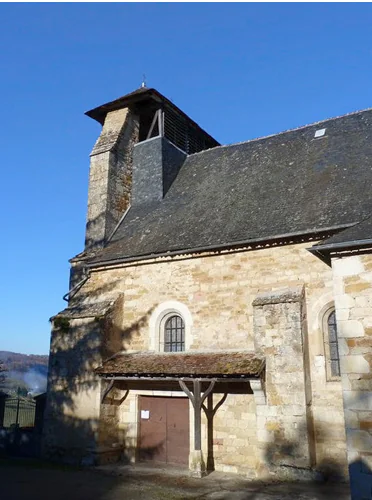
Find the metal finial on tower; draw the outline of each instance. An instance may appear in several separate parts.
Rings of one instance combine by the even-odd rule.
[[[146,82],[146,76],[147,75],[143,74],[143,80],[142,78],[141,88],[145,88],[147,87]]]

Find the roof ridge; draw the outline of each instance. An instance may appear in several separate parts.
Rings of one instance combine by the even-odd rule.
[[[279,132],[247,140],[234,143],[217,146],[195,153],[187,156],[192,157],[214,150],[222,148],[226,148],[240,145],[258,141],[282,135],[288,133],[304,129],[310,127],[327,122],[334,121],[343,118],[362,113],[369,111],[372,111],[372,107],[371,107],[360,110],[354,111],[341,115],[324,119],[308,124],[289,129]]]

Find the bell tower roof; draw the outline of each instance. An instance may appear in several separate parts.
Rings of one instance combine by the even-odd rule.
[[[156,113],[161,114],[162,124],[159,120],[159,126],[157,130],[159,135],[163,135],[178,147],[189,154],[221,145],[217,141],[179,108],[163,95],[155,89],[142,86],[140,88],[117,99],[90,110],[85,113],[88,116],[103,125],[107,114],[110,112],[124,108],[128,108],[140,117],[140,142],[151,137],[154,117]]]

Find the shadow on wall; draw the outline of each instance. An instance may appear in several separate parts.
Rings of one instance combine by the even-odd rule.
[[[84,284],[71,298],[69,302],[69,307],[72,307],[78,311],[84,307],[82,300],[84,295],[89,296],[89,300],[93,302],[96,299],[100,299],[103,294],[107,294],[117,289],[121,280],[117,279],[104,284],[99,287],[96,283],[94,289],[90,289],[88,293],[86,290],[87,286]],[[82,279],[83,273],[82,268],[76,267],[74,271],[73,283],[78,282]]]
[[[219,408],[223,405],[227,398],[228,394],[229,393],[225,392],[215,406],[213,406],[213,393],[209,394],[207,398],[207,405],[203,404],[202,407],[206,416],[207,420],[207,460],[206,467],[208,472],[215,471],[215,463],[213,446],[214,426],[213,421],[216,414]]]
[[[354,500],[372,500],[372,471],[368,465],[362,458],[353,462],[349,466],[350,481],[351,499]]]
[[[291,478],[333,481],[347,480],[346,455],[344,461],[330,458],[325,458],[319,462],[313,463],[309,468],[297,465],[308,461],[309,452],[300,436],[307,436],[308,428],[306,421],[304,421],[299,424],[295,434],[292,438],[288,438],[288,429],[279,427],[272,431],[271,442],[266,445],[265,452],[265,461],[269,469],[276,471],[278,475]],[[316,440],[324,442],[332,442],[332,437],[329,433],[326,425],[321,422],[315,422],[316,434]],[[314,443],[309,442],[309,447],[314,447]]]
[[[219,410],[224,404],[229,394],[242,395],[253,395],[250,385],[245,382],[237,383],[224,383],[216,383],[216,384],[212,393],[208,395],[206,400],[202,406],[207,422],[207,447],[206,468],[209,473],[215,470],[214,442],[216,437],[214,429],[214,419]],[[206,390],[209,384],[202,384],[202,391]],[[218,394],[218,398],[214,405],[213,396]]]
[[[372,470],[362,458],[352,463],[348,471],[346,460],[324,459],[308,468],[296,466],[303,458],[304,448],[300,437],[309,430],[305,421],[299,425],[291,439],[288,438],[288,429],[278,427],[271,431],[271,441],[265,446],[263,464],[267,471],[267,475],[264,482],[269,484],[258,488],[257,491],[248,493],[244,500],[258,500],[263,493],[280,493],[287,494],[293,490],[293,496],[301,493],[300,489],[310,481],[317,483],[312,487],[319,498],[333,498],[338,495],[336,488],[340,488],[340,499],[348,498],[348,477],[350,473],[352,500],[372,500]],[[221,394],[220,400],[213,407],[213,396],[209,395],[206,403],[203,407],[208,422],[207,435],[208,448],[207,453],[207,469],[210,473],[214,470],[213,435],[213,420],[220,407],[224,404],[227,394]],[[316,437],[320,441],[332,443],[333,431],[325,424],[321,422],[314,422]],[[275,483],[275,491],[273,486],[269,483]],[[252,486],[257,482],[251,481]],[[242,490],[246,487],[243,483]]]
[[[371,396],[369,390],[371,386],[370,373],[363,375],[359,375],[357,379],[352,380],[352,384],[355,383],[355,388],[354,397],[347,399],[348,413],[353,415],[351,426],[347,431],[347,437],[349,448],[349,453],[359,456],[349,464],[349,469],[351,493],[352,500],[371,500],[372,498],[372,412],[368,410],[368,398]]]
[[[234,482],[234,490],[239,490],[239,497],[243,500],[258,500],[265,498],[298,498],[320,500],[339,498],[339,500],[350,500],[349,488],[347,482],[347,473],[346,460],[338,462],[334,460],[326,459],[310,468],[296,466],[297,460],[305,451],[300,437],[307,428],[305,420],[295,431],[290,440],[283,429],[277,428],[271,431],[271,442],[266,445],[264,449],[263,465],[268,473],[258,481],[254,480],[248,482],[237,476]],[[207,468],[210,473],[214,470],[213,437],[213,419],[226,400],[226,395],[221,392],[221,396],[218,402],[213,406],[213,396],[209,395],[203,409],[206,414],[208,423],[207,434],[208,447]],[[365,477],[357,477],[354,471],[362,465],[360,461],[352,466],[352,475],[355,481],[355,493],[351,500],[371,500],[370,491],[363,486],[367,477],[372,478],[370,469],[363,463]],[[316,422],[317,436],[324,440],[331,442],[332,438],[332,430],[321,422]],[[221,492],[221,499],[226,499],[230,497]],[[362,493],[364,487],[366,493]]]
[[[106,241],[106,237],[97,238],[97,233],[102,233],[102,227],[104,227],[106,223],[106,214],[103,213],[94,219],[87,222],[86,228],[85,250],[90,251],[94,248],[102,248]]]
[[[48,383],[48,393],[45,413],[42,446],[42,456],[50,460],[61,461],[72,464],[90,465],[96,463],[108,463],[120,460],[127,463],[133,456],[137,445],[127,438],[125,429],[120,426],[119,418],[120,406],[125,400],[123,391],[115,385],[107,398],[101,404],[101,400],[105,386],[93,371],[108,357],[123,349],[123,345],[139,332],[142,326],[148,322],[152,309],[136,322],[123,330],[118,326],[121,322],[118,316],[123,307],[120,298],[108,313],[101,317],[78,319],[59,323],[59,327],[54,326],[52,333]],[[149,455],[157,450],[147,450]]]
[[[319,481],[332,483],[334,484],[350,480],[351,500],[372,500],[372,471],[367,463],[362,457],[349,465],[348,470],[345,469],[345,463],[330,459],[324,459],[313,467],[315,474],[310,474],[305,470],[297,469],[292,465],[288,465],[294,457],[300,457],[301,451],[299,447],[300,440],[289,440],[284,438],[284,432],[279,430],[274,432],[272,442],[266,447],[265,454],[265,460],[270,469],[279,471],[281,476],[296,477],[299,479],[313,479]],[[315,422],[317,438],[325,441],[332,442],[332,437],[329,433],[329,429],[326,425],[319,422]],[[301,435],[301,426],[299,426],[298,435]]]
[[[340,452],[340,460],[325,459],[308,467],[299,464],[309,463],[309,451],[301,437],[308,434],[308,426],[306,421],[298,422],[298,427],[291,430],[282,423],[274,420],[269,423],[267,433],[270,440],[263,448],[263,457],[261,467],[261,474],[267,472],[269,478],[272,472],[272,477],[299,480],[338,481],[347,481],[348,475],[346,459],[346,451],[343,460]],[[215,471],[214,447],[214,419],[219,410],[225,402],[228,394],[253,394],[251,388],[245,383],[226,386],[216,384],[215,389],[208,397],[203,407],[207,420],[207,471]],[[334,433],[327,425],[321,422],[315,422],[316,436],[318,441],[332,443],[332,437]],[[213,396],[220,392],[220,397],[213,407]],[[289,425],[293,426],[293,422],[289,421]]]

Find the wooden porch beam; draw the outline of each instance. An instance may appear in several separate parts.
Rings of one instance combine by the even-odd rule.
[[[215,385],[216,381],[215,379],[210,380],[210,384],[203,395],[201,392],[201,379],[193,379],[193,394],[188,388],[183,380],[179,380],[179,384],[182,389],[186,394],[190,400],[193,406],[194,412],[194,451],[201,451],[201,411],[203,403],[207,396],[212,392]]]
[[[106,388],[102,395],[101,400],[101,405],[108,394],[111,390],[115,382],[115,379],[112,379]]]
[[[206,414],[209,419],[209,416],[215,417],[214,416],[219,408],[220,408],[227,398],[228,393],[224,393],[224,394],[220,400],[214,408],[212,407],[211,409],[207,408],[203,403],[202,407]]]
[[[179,380],[179,384],[182,390],[183,390],[190,400],[193,406],[194,408],[195,406],[195,402],[194,397],[192,393],[188,388],[183,380]]]

